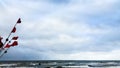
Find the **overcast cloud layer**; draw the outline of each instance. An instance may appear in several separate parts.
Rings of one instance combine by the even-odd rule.
[[[17,31],[15,35],[19,35],[19,46],[9,49],[8,53],[4,55],[1,59],[2,60],[120,60],[120,54],[119,56],[120,50],[120,18],[119,20],[120,12],[120,0],[0,0],[0,35],[4,37],[4,39],[5,39],[12,28],[16,21],[19,17],[23,20],[21,24],[17,26]]]

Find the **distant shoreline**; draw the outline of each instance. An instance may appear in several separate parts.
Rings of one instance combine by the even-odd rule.
[[[103,62],[101,61],[106,62],[120,62],[120,60],[0,60],[0,62],[57,62],[55,61],[60,62]]]

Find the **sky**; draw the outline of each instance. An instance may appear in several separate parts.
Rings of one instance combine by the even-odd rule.
[[[11,35],[11,37],[14,36],[18,35],[19,37],[18,42],[19,40],[19,45],[15,47],[11,47],[8,51],[4,56],[0,58],[0,60],[120,60],[120,35],[120,18],[119,20],[120,12],[120,0],[0,0],[0,35],[3,36],[3,43],[16,22],[18,18],[21,18],[22,22],[21,24],[17,25],[17,29],[16,33]]]

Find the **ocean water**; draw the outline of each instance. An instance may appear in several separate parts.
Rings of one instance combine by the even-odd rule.
[[[1,61],[0,64],[0,68],[120,68],[120,61],[114,61],[112,60],[110,61],[111,60],[107,61],[103,60],[105,61],[100,60],[102,61],[95,61],[81,60],[40,60],[38,61]]]

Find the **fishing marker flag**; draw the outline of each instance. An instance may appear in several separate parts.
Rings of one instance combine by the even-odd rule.
[[[13,40],[17,40],[18,38],[18,36],[16,36],[11,39]]]
[[[14,27],[11,32],[14,33],[16,32],[16,27]]]
[[[19,44],[17,43],[19,42],[15,41],[10,45],[13,46],[17,46]]]
[[[10,48],[11,45],[7,44],[6,44],[5,48]]]
[[[17,23],[21,23],[21,19],[19,18],[17,22]]]

